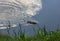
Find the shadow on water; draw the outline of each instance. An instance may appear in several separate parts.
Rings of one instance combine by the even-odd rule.
[[[42,26],[42,25],[46,25],[46,29],[49,30],[49,29],[52,30],[56,30],[57,29],[57,25],[60,24],[60,0],[42,0],[42,10],[39,12],[40,13],[33,17],[35,18],[35,19],[39,21],[39,25]]]

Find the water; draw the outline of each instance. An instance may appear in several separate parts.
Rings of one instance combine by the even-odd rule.
[[[43,7],[42,10],[40,12],[38,12],[39,14],[37,14],[36,16],[32,17],[39,21],[39,24],[41,28],[43,28],[43,25],[46,25],[46,28],[47,30],[56,30],[57,28],[60,29],[60,27],[58,27],[58,23],[60,25],[60,0],[42,0],[42,5],[43,5]],[[32,35],[32,34],[35,34],[33,33],[32,26],[28,26],[26,27],[25,26],[21,28],[26,30],[26,35]],[[12,31],[12,29],[16,29],[16,33],[18,28],[18,27],[15,28],[11,28],[11,31]],[[35,27],[35,28],[38,28],[38,27]],[[6,31],[4,30],[4,31]],[[13,32],[12,33],[13,33]]]

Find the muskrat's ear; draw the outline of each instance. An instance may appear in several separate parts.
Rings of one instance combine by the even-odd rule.
[[[37,24],[38,22],[34,20],[30,20],[32,21],[27,21],[27,23],[32,24]]]

